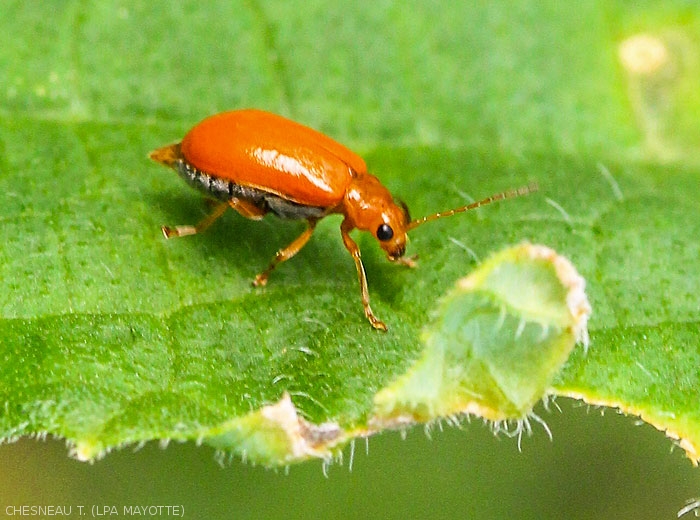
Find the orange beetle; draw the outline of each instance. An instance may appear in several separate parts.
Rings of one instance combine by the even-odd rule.
[[[191,185],[220,202],[209,216],[195,226],[161,227],[166,238],[195,234],[207,228],[230,207],[249,219],[260,219],[269,212],[283,219],[305,219],[308,225],[305,231],[285,248],[279,250],[269,266],[254,278],[254,286],[265,285],[269,275],[276,266],[297,254],[310,238],[318,220],[330,214],[342,214],[341,236],[356,265],[365,315],[375,329],[386,330],[386,325],[376,317],[370,306],[366,277],[359,248],[349,234],[355,228],[372,233],[390,260],[411,266],[415,265],[413,259],[405,258],[406,232],[427,221],[469,210],[497,200],[519,196],[537,190],[536,185],[500,193],[468,205],[411,221],[405,204],[398,203],[376,177],[368,173],[364,160],[352,151],[321,133],[280,116],[258,110],[249,109],[221,113],[205,119],[190,130],[181,142],[160,148],[150,153],[150,158],[174,169]]]

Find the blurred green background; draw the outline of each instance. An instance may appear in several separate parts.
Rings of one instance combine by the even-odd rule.
[[[518,452],[516,439],[495,438],[479,420],[464,426],[463,431],[454,428],[432,429],[429,439],[420,427],[409,431],[404,441],[397,432],[370,438],[367,453],[364,441],[356,443],[352,471],[349,467],[350,447],[344,449],[344,463],[329,466],[326,479],[320,462],[308,462],[279,472],[234,462],[218,465],[213,450],[191,444],[171,444],[166,450],[151,442],[137,451],[127,447],[92,465],[68,459],[63,442],[28,440],[0,447],[0,517],[4,517],[6,505],[45,504],[117,506],[120,511],[124,505],[184,505],[186,518],[211,519],[277,518],[400,519],[412,518],[543,519],[673,519],[688,499],[700,494],[700,475],[678,448],[674,449],[661,432],[609,410],[601,418],[601,412],[565,399],[557,400],[563,412],[541,412],[553,432],[552,442],[539,426],[531,437],[522,438],[522,452]]]

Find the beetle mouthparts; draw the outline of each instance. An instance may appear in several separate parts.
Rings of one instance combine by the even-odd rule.
[[[402,247],[402,248],[396,251],[395,254],[391,254],[387,253],[387,258],[391,261],[393,262],[401,260],[401,259],[405,253],[405,247]]]

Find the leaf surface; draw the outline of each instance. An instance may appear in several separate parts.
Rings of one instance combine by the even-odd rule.
[[[589,354],[577,349],[553,384],[553,392],[622,408],[676,435],[693,460],[700,442],[699,241],[700,55],[700,13],[688,2],[589,2],[583,5],[507,1],[489,5],[357,3],[338,9],[327,2],[269,4],[225,2],[166,4],[160,1],[87,4],[66,0],[50,4],[5,1],[0,26],[0,206],[0,434],[3,439],[47,433],[66,438],[85,459],[124,444],[157,439],[202,439],[289,396],[298,416],[314,426],[312,440],[324,442],[322,424],[336,425],[351,436],[365,431],[378,392],[406,373],[425,348],[419,338],[443,294],[491,253],[525,240],[550,246],[571,261],[586,280],[592,311]],[[370,236],[355,235],[362,249],[374,311],[390,326],[388,334],[374,332],[363,318],[353,265],[340,240],[338,217],[324,219],[307,248],[273,274],[266,289],[253,289],[249,283],[277,251],[301,232],[301,224],[266,219],[256,223],[228,213],[204,235],[164,242],[159,225],[196,223],[208,208],[171,173],[146,160],[148,151],[178,139],[196,122],[213,112],[247,106],[273,110],[327,133],[363,155],[372,171],[419,217],[536,180],[541,193],[426,225],[412,232],[408,253],[421,255],[417,270],[387,264]]]

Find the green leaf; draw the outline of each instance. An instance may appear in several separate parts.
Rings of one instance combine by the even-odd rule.
[[[493,252],[523,241],[547,245],[570,260],[586,280],[592,311],[589,354],[575,350],[548,392],[621,408],[678,437],[691,458],[697,461],[700,438],[699,306],[700,208],[698,201],[700,130],[700,15],[693,3],[600,1],[572,5],[553,2],[431,5],[357,2],[342,7],[325,1],[272,3],[224,2],[166,4],[161,1],[88,4],[74,0],[44,3],[5,1],[0,20],[0,327],[0,438],[50,434],[67,439],[79,457],[89,459],[121,445],[157,439],[202,440],[270,464],[332,453],[354,435],[368,435],[377,394],[403,376],[424,353],[420,336],[444,294]],[[206,205],[171,172],[147,161],[148,151],[179,139],[195,122],[216,111],[253,105],[285,115],[325,132],[362,154],[373,172],[419,216],[461,205],[472,199],[538,180],[541,193],[421,226],[411,233],[408,255],[421,255],[417,270],[388,264],[371,237],[356,233],[366,267],[373,309],[390,327],[386,335],[372,330],[363,317],[353,264],[339,240],[339,217],[325,218],[302,253],[276,270],[263,290],[249,284],[279,248],[301,233],[301,224],[266,219],[256,223],[228,213],[205,234],[166,242],[159,233],[161,224],[193,224],[207,214]],[[307,445],[277,443],[272,455],[256,452],[260,431],[275,431],[280,418],[297,428]]]

